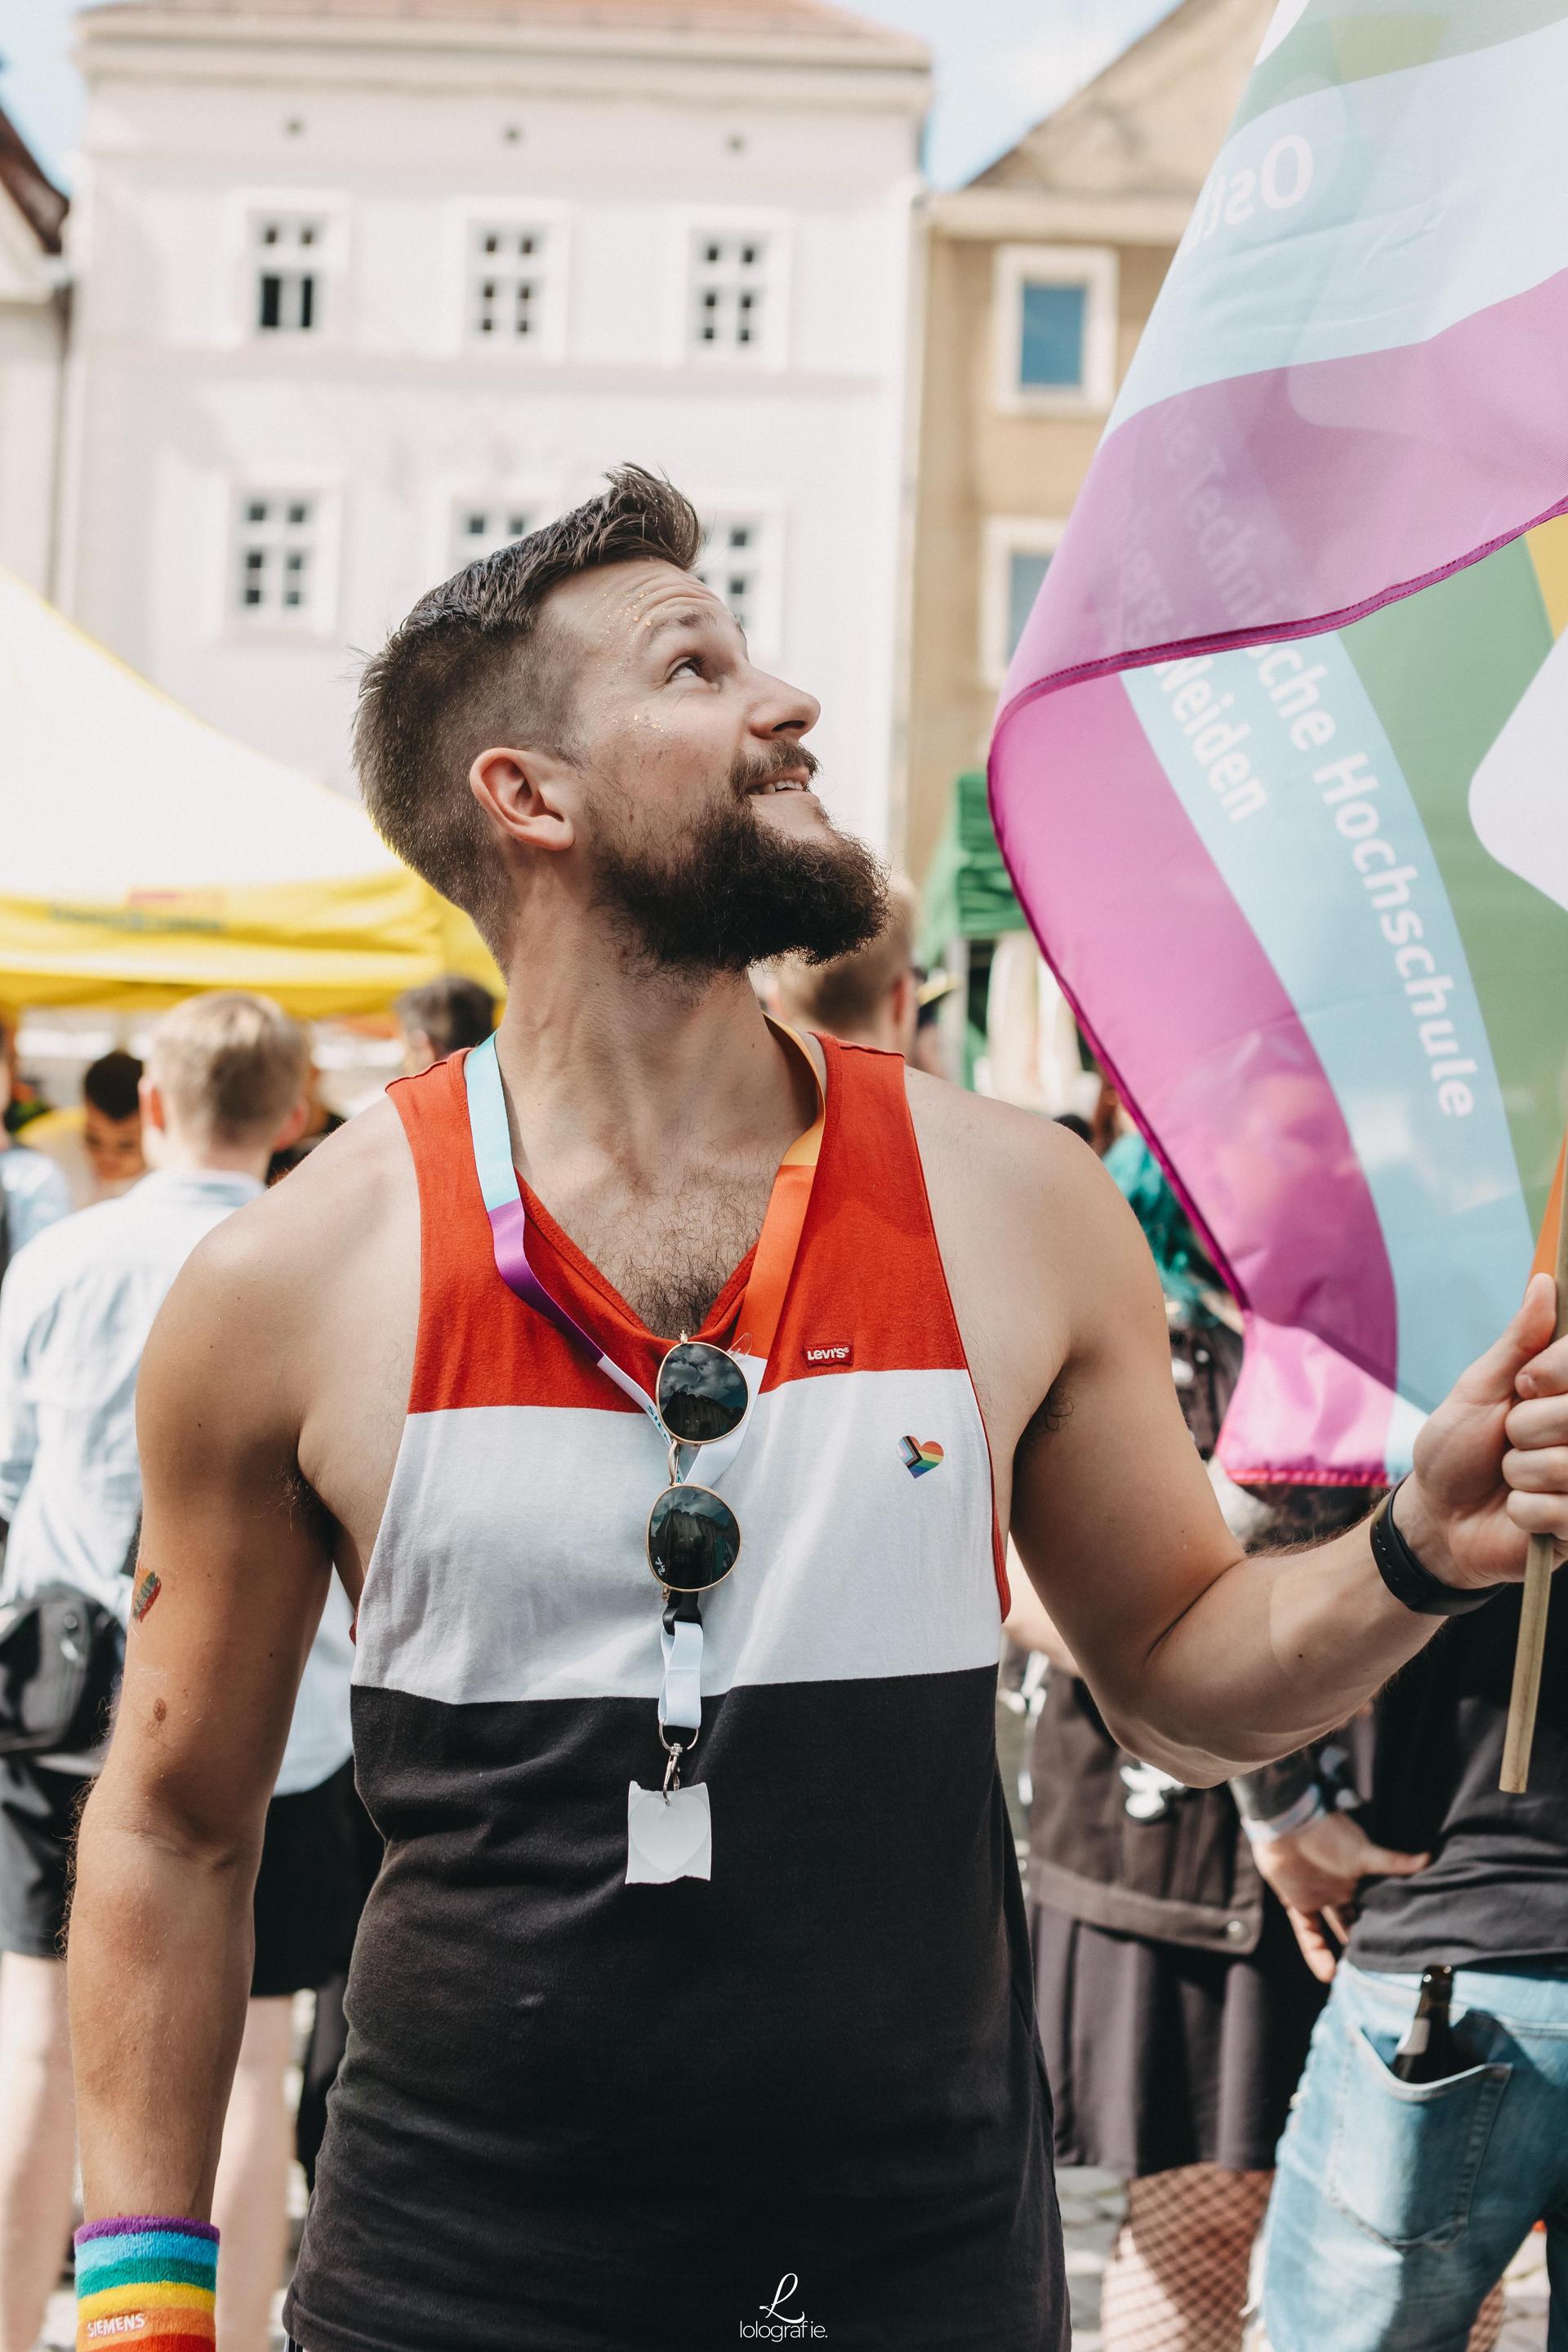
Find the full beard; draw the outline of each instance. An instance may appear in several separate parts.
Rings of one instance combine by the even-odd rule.
[[[880,933],[888,916],[887,874],[866,843],[834,830],[810,841],[792,837],[759,820],[747,793],[768,775],[809,763],[797,747],[784,759],[738,768],[731,781],[733,795],[694,821],[684,835],[655,856],[623,843],[600,842],[597,861],[601,902],[620,915],[640,957],[661,971],[692,976],[737,971],[790,952],[817,965],[867,945]]]

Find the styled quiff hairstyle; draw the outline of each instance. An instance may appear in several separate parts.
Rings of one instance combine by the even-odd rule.
[[[388,845],[440,894],[466,910],[500,959],[509,949],[512,908],[505,865],[468,781],[474,758],[496,743],[523,744],[569,757],[572,736],[573,667],[540,615],[550,592],[572,576],[616,563],[654,558],[690,572],[704,536],[694,507],[665,479],[628,464],[609,473],[608,489],[558,520],[467,567],[422,598],[363,670],[354,731],[355,760],[367,810]]]
[[[192,997],[163,1016],[152,1033],[146,1074],[159,1087],[184,1132],[205,1142],[228,1145],[271,1139],[306,1090],[310,1053],[303,1031],[268,998],[237,992],[219,992]]]

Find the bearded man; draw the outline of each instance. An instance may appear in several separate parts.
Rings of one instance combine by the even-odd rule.
[[[697,580],[698,518],[669,485],[626,467],[598,499],[460,574],[418,604],[365,674],[356,744],[367,804],[391,844],[480,924],[508,978],[498,1035],[401,1084],[199,1250],[166,1305],[142,1376],[145,1534],[120,1724],[83,1831],[70,1964],[88,2227],[79,2257],[84,2343],[122,2332],[200,2341],[213,2249],[205,2215],[249,1968],[250,1882],[298,1677],[335,1562],[359,1612],[353,1723],[360,1787],[388,1846],[353,1963],[348,2037],[287,2323],[305,2352],[667,2352],[787,2336],[905,2352],[1057,2352],[1068,2324],[1023,1916],[994,1744],[1006,1529],[1121,1745],[1184,1780],[1205,1783],[1299,1748],[1346,1719],[1442,1621],[1522,1572],[1526,1528],[1568,1537],[1568,1347],[1554,1346],[1549,1282],[1429,1423],[1391,1519],[1286,1558],[1240,1556],[1177,1411],[1159,1283],[1131,1217],[1089,1154],[1055,1125],[928,1080],[895,1057],[769,1028],[747,967],[789,950],[826,961],[877,933],[885,885],[868,850],[833,829],[812,789],[814,699],[757,669],[733,618]]]

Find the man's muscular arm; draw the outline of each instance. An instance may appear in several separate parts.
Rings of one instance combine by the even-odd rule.
[[[1060,1129],[996,1106],[938,1100],[911,1085],[910,1096],[959,1316],[999,1464],[1012,1461],[1011,1531],[1019,1555],[1121,1745],[1193,1784],[1212,1782],[1300,1748],[1341,1725],[1434,1634],[1441,1620],[1410,1612],[1383,1587],[1364,1527],[1298,1554],[1245,1557],[1225,1523],[1176,1402],[1159,1282],[1136,1221],[1091,1154]],[[1398,1507],[1399,1525],[1431,1571],[1454,1583],[1477,1585],[1522,1575],[1527,1529],[1568,1536],[1568,1343],[1552,1346],[1552,1286],[1540,1281],[1498,1345],[1469,1371],[1425,1428]]]
[[[211,1235],[182,1272],[157,1322],[142,1366],[137,1405],[145,1510],[124,1683],[110,1758],[82,1821],[69,1947],[69,1984],[86,2216],[149,2212],[205,2219],[251,1979],[253,1890],[267,1806],[286,1741],[296,1693],[331,1574],[329,1528],[298,1474],[288,1296],[270,1242],[269,1202],[257,1202]]]

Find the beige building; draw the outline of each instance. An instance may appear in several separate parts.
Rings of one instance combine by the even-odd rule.
[[[1120,383],[1257,54],[1275,0],[1183,0],[1169,16],[968,186],[931,200],[921,425],[904,852],[910,872],[923,878],[950,810],[956,775],[982,764],[1005,666],[1081,484]]]

